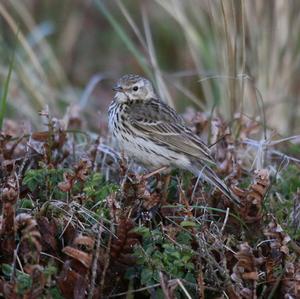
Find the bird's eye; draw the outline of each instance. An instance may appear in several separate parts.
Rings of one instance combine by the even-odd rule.
[[[138,90],[138,86],[134,86],[133,89],[133,91],[137,91]]]

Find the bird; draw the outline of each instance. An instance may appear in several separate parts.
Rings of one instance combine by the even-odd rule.
[[[149,169],[157,169],[165,167],[177,168],[187,170],[205,180],[221,191],[225,196],[236,204],[240,204],[239,200],[228,187],[222,179],[221,180],[212,168],[216,163],[209,148],[185,123],[182,117],[172,108],[161,100],[156,93],[152,84],[149,80],[141,76],[133,74],[128,74],[121,77],[113,88],[115,94],[108,110],[108,125],[113,137],[117,142],[121,150],[130,158]]]

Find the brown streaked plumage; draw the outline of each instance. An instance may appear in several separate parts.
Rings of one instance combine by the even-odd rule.
[[[148,167],[157,168],[167,166],[176,167],[189,170],[197,176],[200,175],[219,189],[230,199],[239,204],[239,200],[232,193],[226,185],[215,173],[211,168],[215,163],[209,149],[205,143],[185,125],[184,121],[176,112],[176,111],[161,101],[156,94],[150,81],[137,75],[125,75],[118,82],[114,89],[116,93],[112,102],[109,108],[109,126],[121,149],[131,158]]]

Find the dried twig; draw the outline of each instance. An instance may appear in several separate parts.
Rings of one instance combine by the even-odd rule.
[[[93,260],[91,273],[90,288],[88,296],[88,299],[92,299],[93,297],[95,287],[95,283],[97,275],[97,268],[100,251],[101,237],[103,230],[103,220],[101,219],[98,223],[98,230],[96,242],[96,245],[94,249]]]

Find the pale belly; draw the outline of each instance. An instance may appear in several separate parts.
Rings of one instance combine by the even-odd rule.
[[[182,155],[175,153],[164,147],[156,144],[151,141],[147,141],[142,138],[137,137],[133,139],[129,137],[126,141],[127,136],[125,136],[125,139],[116,135],[120,149],[124,151],[125,155],[130,159],[145,166],[150,169],[157,169],[161,167],[168,166],[183,168],[187,168],[189,164],[189,160]]]
[[[130,128],[131,131],[130,134],[126,128],[121,128],[122,124],[119,123],[119,119],[122,119],[122,114],[117,115],[113,109],[111,109],[111,114],[109,120],[109,125],[110,129],[113,134],[113,139],[115,140],[119,147],[129,159],[143,165],[149,169],[157,169],[161,167],[165,167],[171,166],[180,168],[187,169],[191,166],[189,159],[185,155],[174,152],[170,150],[165,146],[160,145],[155,143],[150,140],[144,139],[139,136],[140,132],[134,132],[134,128]],[[132,135],[136,136],[133,139]]]

